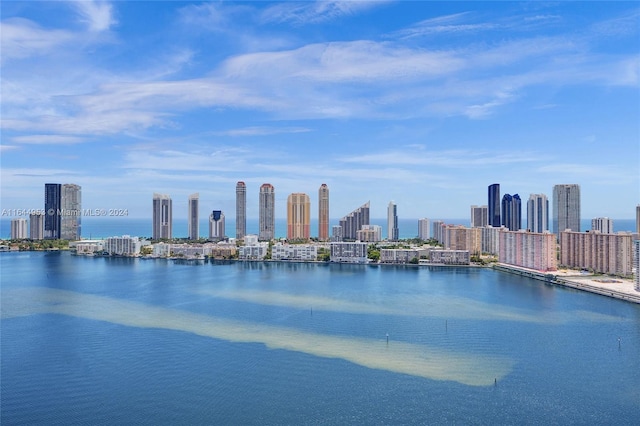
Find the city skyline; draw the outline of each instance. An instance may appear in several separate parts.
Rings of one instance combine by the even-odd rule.
[[[277,187],[276,216],[286,215],[286,195],[293,192],[315,193],[321,181],[331,188],[332,212],[350,211],[354,197],[371,201],[371,217],[385,217],[389,199],[395,200],[405,217],[467,217],[469,205],[486,205],[486,185],[501,182],[503,193],[548,193],[556,182],[580,182],[584,217],[632,218],[639,186],[638,93],[639,10],[637,4],[618,2],[503,3],[475,2],[329,2],[278,3],[95,2],[2,2],[1,56],[2,138],[1,203],[4,208],[39,208],[43,181],[82,182],[84,208],[126,208],[133,219],[147,216],[149,194],[159,190],[171,194],[176,204],[195,192],[222,211],[234,211],[233,185],[241,179],[251,194],[265,181]],[[247,217],[258,217],[258,205],[248,202]],[[175,218],[185,218],[187,208],[175,208]],[[139,16],[155,16],[142,25]]]

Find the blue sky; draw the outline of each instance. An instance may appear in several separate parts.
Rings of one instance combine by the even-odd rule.
[[[550,199],[554,183],[580,183],[583,217],[632,218],[640,197],[640,8],[636,2],[257,2],[62,2],[2,2],[1,42],[1,208],[6,209],[43,208],[44,182],[77,183],[83,187],[83,208],[127,208],[131,217],[150,217],[153,192],[166,193],[173,198],[175,218],[187,217],[187,195],[199,191],[202,210],[220,209],[233,216],[236,181],[247,182],[248,217],[257,217],[258,190],[265,181],[275,185],[277,217],[285,217],[287,195],[304,191],[311,196],[313,216],[317,216],[317,191],[322,182],[329,185],[331,217],[339,218],[370,199],[373,217],[385,217],[388,202],[395,200],[400,218],[466,218],[471,204],[487,204],[487,185],[500,182],[503,194],[545,193]]]

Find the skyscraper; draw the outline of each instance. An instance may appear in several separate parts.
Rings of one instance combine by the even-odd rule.
[[[500,206],[500,185],[496,183],[489,186],[488,189],[488,225],[495,227],[501,227]]]
[[[549,203],[545,194],[531,194],[527,203],[527,229],[531,232],[542,233],[549,230],[548,222],[549,220]]]
[[[486,205],[481,206],[473,205],[471,207],[471,227],[483,227],[487,226],[488,222],[488,206]]]
[[[318,197],[319,210],[318,219],[318,239],[321,241],[325,241],[329,240],[329,189],[327,185],[323,183],[319,188]]]
[[[199,239],[199,193],[195,193],[190,195],[188,199],[188,239],[195,240]]]
[[[13,240],[27,239],[27,220],[24,218],[15,218],[11,220],[10,225],[11,229],[10,230],[10,238]]]
[[[246,234],[246,186],[243,181],[239,181],[236,185],[236,239],[243,239]]]
[[[613,234],[614,232],[613,224],[613,220],[609,218],[605,217],[596,218],[592,219],[591,224],[591,230],[596,231],[606,234]]]
[[[45,186],[45,209],[44,232],[44,239],[60,239],[61,233],[61,188],[62,184],[48,183]]]
[[[266,183],[260,187],[259,204],[259,240],[268,241],[275,238],[275,191],[273,185]]]
[[[342,218],[340,221],[340,226],[342,229],[342,238],[345,240],[357,240],[357,231],[361,229],[362,225],[369,225],[370,215],[370,203],[368,202],[363,205]]]
[[[42,240],[44,237],[44,222],[45,214],[33,213],[29,217],[29,238],[32,240]]]
[[[303,193],[293,193],[288,196],[287,203],[287,240],[308,240],[310,237],[310,199],[308,195]]]
[[[79,240],[81,237],[81,216],[82,212],[81,207],[81,186],[74,184],[63,184],[61,187],[61,193],[60,204],[61,208],[60,227],[60,238],[66,240]]]
[[[153,220],[152,239],[172,239],[172,201],[169,195],[154,193],[153,198]]]
[[[580,232],[580,186],[577,184],[559,184],[554,186],[553,191],[553,231],[559,240],[560,232],[570,229],[575,232]]]
[[[502,225],[506,227],[511,231],[516,231],[521,229],[521,200],[518,194],[512,196],[509,194],[504,194],[502,201]]]
[[[429,219],[425,218],[423,218],[418,220],[418,238],[425,241],[430,239],[430,223]]]
[[[636,208],[636,233],[640,234],[640,205],[637,205]],[[640,271],[639,274],[640,276]]]
[[[225,216],[221,210],[213,210],[209,217],[209,239],[215,241],[220,241],[225,239]]]
[[[387,227],[388,235],[387,237],[389,241],[397,241],[399,237],[398,221],[397,212],[397,205],[392,201],[388,204],[387,219]]]

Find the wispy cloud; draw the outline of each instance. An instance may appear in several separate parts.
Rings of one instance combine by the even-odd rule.
[[[269,7],[261,13],[261,20],[264,22],[287,23],[298,25],[324,22],[360,13],[367,10],[380,6],[385,1],[369,1],[353,0],[349,1],[317,0],[318,1],[298,2],[283,2]]]
[[[0,22],[0,39],[2,50],[1,58],[3,65],[8,59],[17,58],[26,58],[32,56],[52,53],[53,48],[60,46],[73,40],[73,33],[66,30],[54,30],[46,29],[27,19],[19,18],[10,18]]]
[[[275,127],[253,126],[251,127],[241,128],[215,132],[216,135],[223,135],[236,137],[249,136],[260,136],[280,134],[303,133],[312,131],[311,129],[302,127]]]
[[[70,3],[76,11],[82,23],[85,23],[90,31],[99,32],[109,30],[114,25],[118,23],[113,15],[113,10],[112,6],[109,2],[101,1],[92,1],[84,0],[82,1],[73,1]]]
[[[77,136],[57,135],[26,135],[22,136],[17,136],[10,138],[14,143],[25,144],[73,144],[83,142],[87,140],[86,138],[76,137]]]

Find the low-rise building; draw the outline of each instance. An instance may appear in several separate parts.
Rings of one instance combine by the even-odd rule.
[[[310,244],[289,244],[277,243],[272,246],[272,259],[277,260],[296,260],[313,261],[317,259],[317,246]]]
[[[79,242],[75,244],[76,254],[81,255],[88,255],[101,254],[104,250],[104,245],[102,241],[92,241],[88,242]]]
[[[362,225],[361,229],[356,232],[357,240],[361,242],[377,242],[381,241],[382,237],[382,227],[378,225]]]
[[[468,250],[430,250],[430,259],[431,263],[438,263],[450,265],[470,265],[470,255]]]
[[[266,256],[268,252],[268,242],[259,242],[252,245],[246,245],[238,247],[238,255],[239,259],[244,260],[263,260]]]
[[[367,263],[368,259],[367,257],[368,253],[368,243],[362,242],[332,242],[330,245],[330,258],[331,262],[348,263]]]
[[[140,253],[141,243],[138,237],[132,237],[128,235],[126,235],[119,237],[110,237],[105,240],[103,250],[110,255],[129,256],[135,256]]]
[[[422,252],[427,252],[426,250],[422,251],[418,249],[380,249],[380,263],[408,263],[416,259],[419,261]]]

